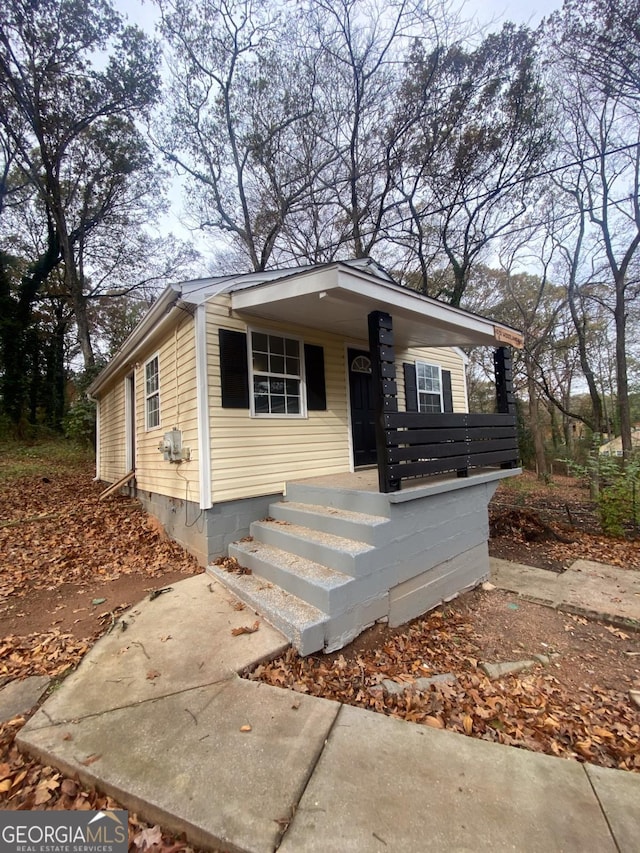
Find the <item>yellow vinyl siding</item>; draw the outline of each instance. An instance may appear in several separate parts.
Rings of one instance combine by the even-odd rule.
[[[462,355],[453,348],[410,348],[396,352],[396,369],[398,388],[398,407],[400,411],[405,410],[405,394],[403,364],[419,361],[440,365],[442,369],[450,371],[451,376],[453,407],[454,412],[468,412],[468,406],[465,391],[465,367]]]
[[[125,441],[125,378],[122,377],[108,389],[106,393],[100,398],[100,428],[99,469],[96,475],[103,481],[113,483],[126,474],[125,465],[126,448]]]
[[[139,489],[190,501],[199,502],[198,434],[196,382],[195,335],[193,318],[185,316],[172,331],[142,357],[136,367],[136,481]],[[160,426],[150,430],[146,430],[145,403],[145,363],[157,353],[159,360]],[[190,448],[190,461],[178,464],[165,461],[158,447],[165,433],[173,429],[181,430],[183,447]]]
[[[207,324],[213,502],[281,492],[285,481],[313,475],[329,475],[350,471],[350,464],[344,342],[341,338],[316,331],[277,323],[254,321],[249,327],[262,331],[279,333],[301,338],[304,342],[322,346],[324,351],[327,411],[311,411],[306,418],[286,417],[252,418],[248,409],[222,409],[218,331],[220,327],[247,332],[247,323],[229,316],[229,296],[220,296],[208,303]]]

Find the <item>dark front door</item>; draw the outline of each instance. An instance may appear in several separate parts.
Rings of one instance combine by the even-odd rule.
[[[373,403],[373,384],[371,372],[371,362],[368,352],[348,349],[350,400],[354,462],[355,467],[366,465],[375,464],[377,460],[375,433],[375,413]]]

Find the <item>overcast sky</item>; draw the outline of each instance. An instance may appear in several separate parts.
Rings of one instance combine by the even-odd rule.
[[[480,23],[499,22],[503,20],[511,20],[517,23],[525,23],[533,27],[537,26],[542,18],[562,5],[561,0],[466,0],[465,9],[470,16],[476,16]],[[153,23],[157,17],[157,11],[152,0],[113,0],[116,8],[127,15],[130,21],[148,30],[153,30]]]

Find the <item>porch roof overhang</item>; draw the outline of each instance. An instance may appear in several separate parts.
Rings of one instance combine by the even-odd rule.
[[[345,265],[337,264],[321,270],[292,276],[268,283],[262,283],[231,290],[231,305],[234,313],[249,322],[251,318],[308,327],[334,333],[349,339],[368,340],[367,317],[373,311],[384,311],[392,316],[396,345],[424,347],[485,345],[490,346],[508,344],[518,347],[522,345],[522,335],[514,329],[423,295],[382,279],[372,280],[372,276],[364,274]]]

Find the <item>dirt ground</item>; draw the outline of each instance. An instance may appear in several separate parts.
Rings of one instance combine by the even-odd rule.
[[[49,675],[54,685],[72,671],[99,637],[110,629],[117,616],[153,591],[167,586],[202,570],[191,556],[165,536],[157,522],[146,515],[136,501],[118,495],[101,502],[99,498],[103,485],[93,482],[93,462],[57,444],[44,447],[0,449],[0,684],[31,675]],[[0,809],[108,809],[120,807],[114,800],[19,753],[13,740],[27,718],[21,715],[0,726]],[[129,813],[130,853],[195,853],[182,839],[149,825]]]

